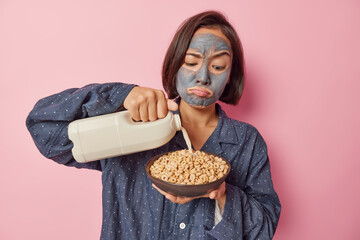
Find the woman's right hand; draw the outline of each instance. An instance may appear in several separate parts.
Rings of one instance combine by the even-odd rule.
[[[132,117],[135,121],[140,121],[140,120],[144,122],[149,121],[154,121],[160,118],[165,118],[169,110],[173,111],[177,110],[178,106],[175,102],[166,98],[164,92],[160,90],[150,88],[142,87],[134,87],[129,93],[124,102],[123,105],[129,112]]]

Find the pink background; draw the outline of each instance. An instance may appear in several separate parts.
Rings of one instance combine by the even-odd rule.
[[[1,103],[0,239],[10,240],[15,239],[61,240],[66,239],[99,239],[101,224],[101,172],[80,170],[64,167],[42,157],[36,148],[25,127],[25,118],[38,99],[71,87],[78,87],[95,82],[121,81],[162,89],[160,77],[161,65],[165,52],[176,29],[184,19],[203,10],[216,9],[225,13],[238,31],[245,50],[247,73],[246,90],[238,107],[225,106],[229,116],[251,123],[259,129],[268,145],[274,183],[283,207],[279,225],[274,239],[281,240],[328,239],[358,239],[360,232],[358,221],[360,217],[360,148],[359,144],[360,124],[360,2],[353,0],[326,0],[221,1],[180,1],[176,4],[165,1],[124,1],[68,0],[58,1],[36,0],[0,0],[0,55]]]

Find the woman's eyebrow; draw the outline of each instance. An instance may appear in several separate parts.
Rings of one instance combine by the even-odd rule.
[[[228,51],[225,51],[217,53],[212,57],[217,57],[225,55],[229,55],[227,56],[231,57],[229,52]]]
[[[202,55],[197,53],[193,53],[189,52],[191,53],[186,53],[186,55],[189,55],[193,56],[197,58],[202,58]]]

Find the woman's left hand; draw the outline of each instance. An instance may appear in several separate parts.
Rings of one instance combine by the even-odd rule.
[[[156,189],[169,200],[175,203],[184,204],[194,199],[199,198],[203,198],[203,197],[212,199],[216,199],[219,203],[222,208],[224,207],[226,199],[226,185],[224,181],[219,187],[219,188],[216,189],[207,194],[201,196],[195,197],[190,197],[176,196],[169,193],[167,193],[158,188],[156,185],[152,184],[152,186]]]

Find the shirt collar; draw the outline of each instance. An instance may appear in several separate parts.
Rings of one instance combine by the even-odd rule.
[[[219,120],[217,125],[214,131],[209,138],[205,144],[202,149],[203,150],[205,151],[210,150],[210,152],[215,150],[214,154],[215,153],[219,155],[223,152],[220,143],[238,144],[239,140],[233,125],[232,121],[226,114],[218,103],[216,103],[215,107],[217,112],[219,115]],[[180,101],[180,97],[179,97],[174,100],[179,106]],[[179,107],[177,110],[172,113],[176,114],[180,114],[179,111]]]
[[[213,133],[215,135],[219,142],[225,143],[236,144],[238,143],[238,138],[231,119],[228,117],[219,104],[216,104],[216,111],[218,112],[219,116],[219,121],[217,126]]]

